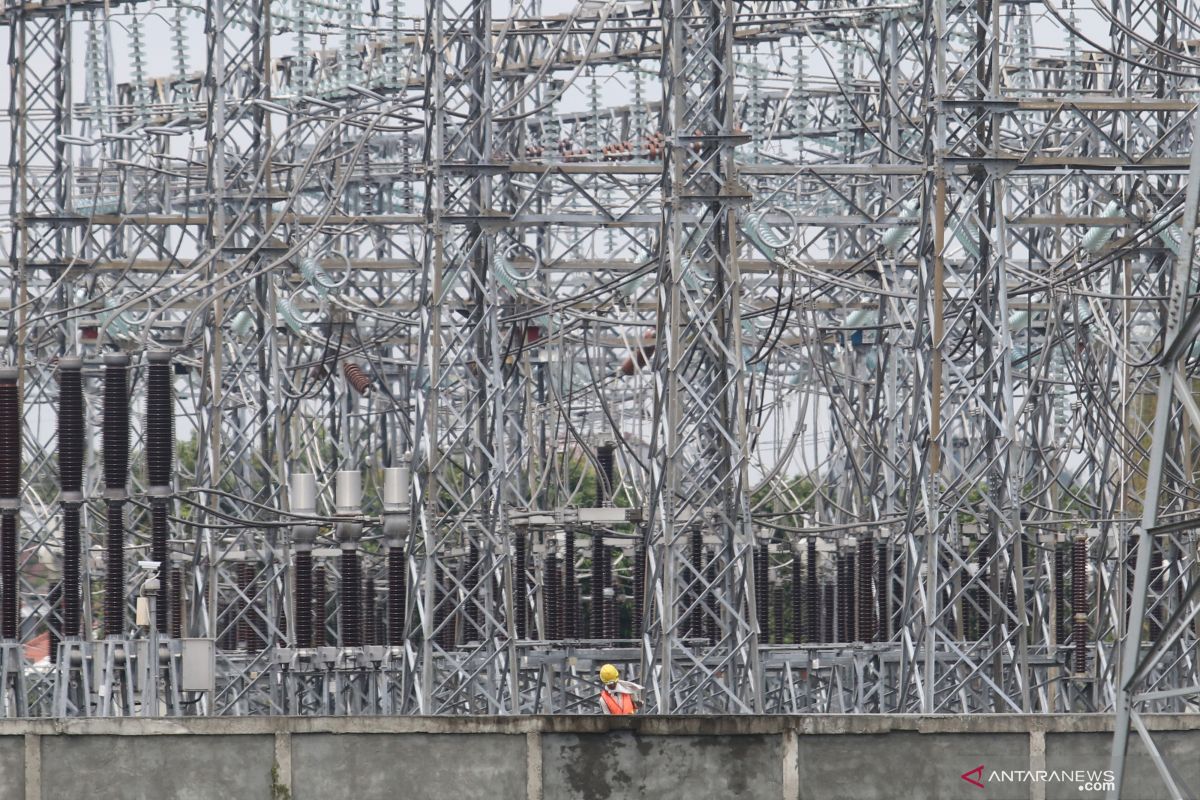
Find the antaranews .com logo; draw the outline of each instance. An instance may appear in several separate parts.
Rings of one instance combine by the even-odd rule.
[[[1075,784],[1079,791],[1108,791],[1115,787],[1115,774],[1110,770],[992,770],[985,772],[985,765],[981,764],[959,776],[965,781],[978,788],[985,788],[986,783],[1062,783]]]

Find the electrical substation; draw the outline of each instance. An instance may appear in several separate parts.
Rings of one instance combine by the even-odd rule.
[[[1185,797],[1200,784],[1200,487],[1200,272],[1194,239],[1200,196],[1200,4],[1141,0],[655,0],[206,0],[11,0],[5,5],[8,210],[0,274],[0,737],[46,720],[99,734],[165,717],[215,736],[212,718],[371,718],[400,732],[406,717],[490,717],[487,736],[599,735],[595,720],[540,722],[523,717],[600,714],[601,665],[640,685],[637,711],[647,736],[702,735],[710,716],[715,737],[781,737],[784,797],[811,797],[804,731],[829,738],[852,729],[787,727],[796,715],[837,715],[873,734],[871,716],[965,719],[963,743],[988,714],[1034,738],[1028,767],[1055,761],[1053,715],[1071,715],[1108,778],[1098,795]],[[513,784],[535,796],[533,766]]]

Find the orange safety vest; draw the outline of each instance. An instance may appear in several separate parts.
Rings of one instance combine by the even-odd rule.
[[[623,692],[619,692],[614,695],[606,689],[602,689],[601,698],[609,714],[614,715],[631,715],[635,714],[635,709],[633,699],[631,695]]]

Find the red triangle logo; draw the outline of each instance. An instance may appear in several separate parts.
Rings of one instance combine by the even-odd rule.
[[[961,778],[971,784],[979,788],[984,788],[984,784],[982,782],[984,765],[981,764],[975,768],[961,775]],[[975,778],[969,777],[973,775],[977,776]]]

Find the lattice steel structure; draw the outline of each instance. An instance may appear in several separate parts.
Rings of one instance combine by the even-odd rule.
[[[5,242],[6,344],[19,425],[0,407],[21,485],[0,487],[0,623],[4,713],[38,715],[596,712],[594,667],[611,660],[646,685],[647,710],[665,713],[1117,711],[1116,767],[1144,712],[1196,710],[1197,563],[1195,275],[1197,8],[1193,3],[867,3],[668,0],[659,3],[427,0],[423,9],[351,0],[214,0],[206,5],[63,3],[9,3],[10,235]]]

